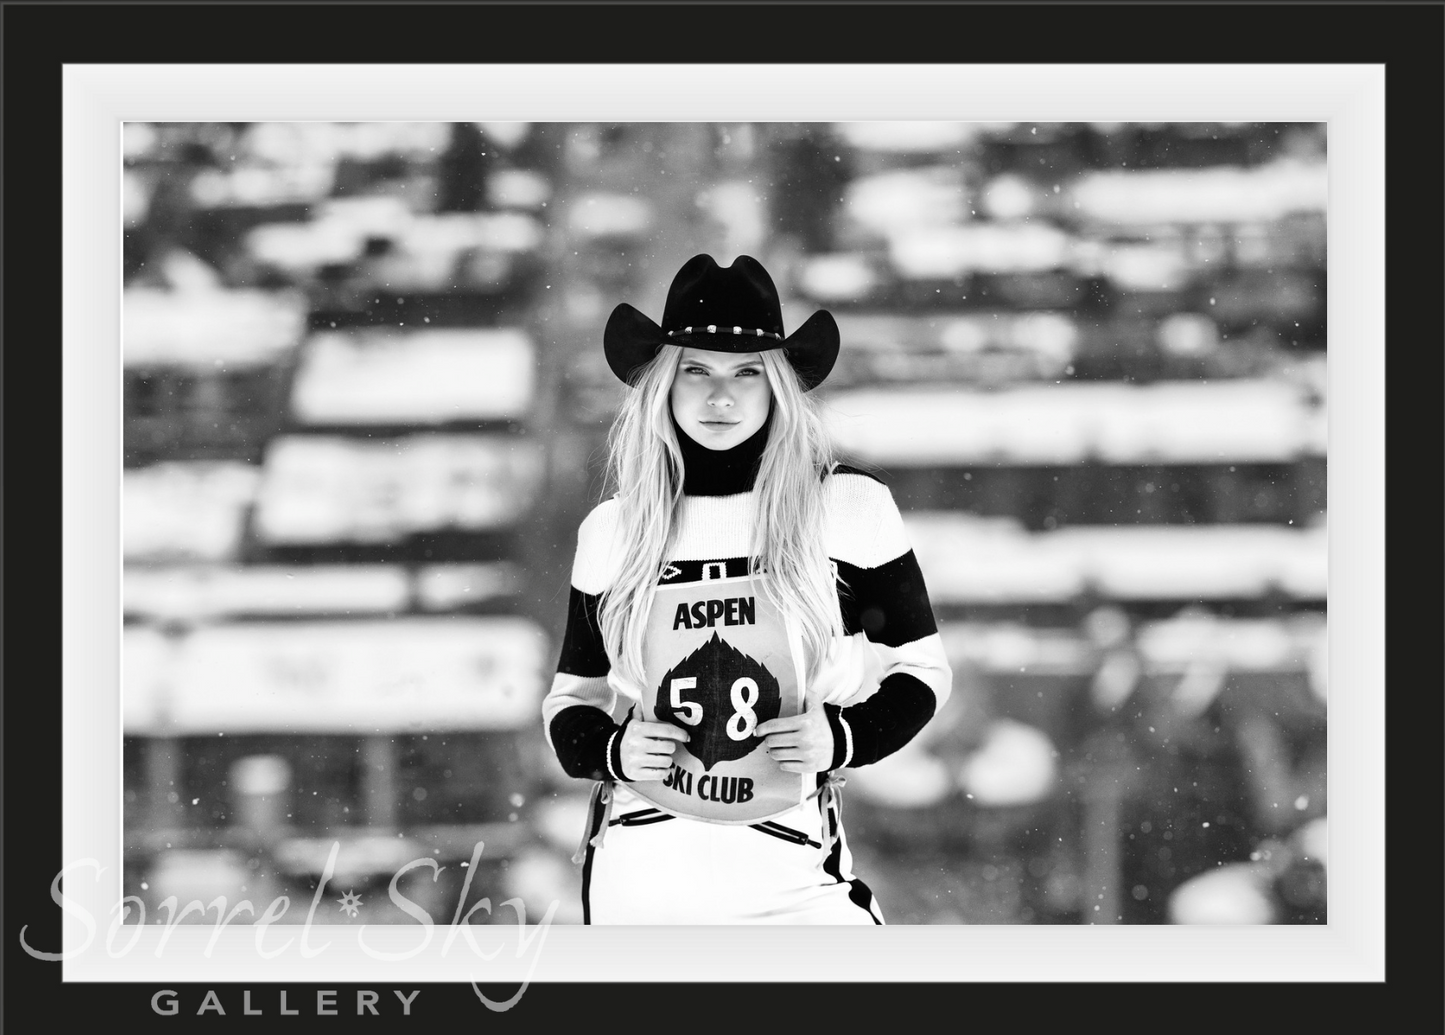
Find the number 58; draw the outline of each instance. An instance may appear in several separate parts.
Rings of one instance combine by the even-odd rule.
[[[726,731],[730,739],[741,741],[752,735],[757,723],[757,717],[753,709],[759,698],[759,691],[756,681],[747,677],[739,677],[730,688],[730,700],[734,708],[734,713],[727,722]],[[697,688],[697,677],[674,677],[670,683],[670,705],[681,722],[695,727],[704,719],[701,705],[694,701],[684,701],[681,697],[681,690]]]

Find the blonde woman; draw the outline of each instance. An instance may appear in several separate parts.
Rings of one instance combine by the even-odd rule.
[[[701,254],[685,263],[671,285],[660,326],[625,302],[612,312],[603,337],[610,368],[631,387],[610,432],[609,472],[614,493],[580,524],[559,668],[542,712],[548,740],[567,774],[597,781],[582,848],[584,922],[594,924],[883,923],[883,912],[867,886],[855,876],[839,817],[838,770],[874,763],[909,742],[945,702],[952,682],[927,593],[892,496],[880,480],[837,463],[809,392],[826,378],[838,354],[839,334],[832,316],[821,310],[785,338],[777,289],[758,260],[741,255],[728,268]]]

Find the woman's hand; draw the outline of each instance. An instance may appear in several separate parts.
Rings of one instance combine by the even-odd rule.
[[[626,723],[620,737],[619,752],[622,770],[617,774],[628,782],[658,781],[664,778],[672,766],[677,743],[690,740],[687,732],[669,723],[644,721],[633,719]]]
[[[833,759],[835,746],[832,728],[821,706],[815,706],[792,717],[772,719],[758,725],[755,733],[764,738],[765,747],[770,755],[784,771],[802,774],[815,773],[827,770]]]

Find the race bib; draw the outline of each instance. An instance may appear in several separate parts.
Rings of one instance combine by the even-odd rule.
[[[783,813],[805,800],[811,780],[802,774],[784,772],[769,755],[755,729],[766,720],[799,714],[803,707],[801,648],[796,634],[765,595],[762,576],[727,577],[725,562],[702,562],[702,580],[658,587],[647,626],[645,672],[648,682],[641,701],[643,719],[671,723],[689,732],[690,741],[677,747],[672,768],[665,780],[628,784],[634,793],[666,811],[717,822],[753,823]]]

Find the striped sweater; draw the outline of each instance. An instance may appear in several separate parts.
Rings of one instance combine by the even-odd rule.
[[[886,485],[869,474],[842,466],[824,479],[826,551],[836,568],[845,636],[836,639],[811,691],[822,699],[835,738],[831,769],[871,764],[899,749],[916,735],[944,703],[951,689],[951,674],[919,567],[908,543],[900,513]],[[543,704],[544,730],[565,772],[583,779],[622,778],[617,733],[637,700],[636,692],[616,678],[601,638],[597,612],[600,598],[612,583],[628,545],[621,538],[618,503],[608,499],[591,511],[580,526],[571,578],[568,618],[554,682]],[[671,562],[662,571],[673,583],[706,578],[710,573],[745,574],[758,495],[750,489],[723,495],[692,495],[692,479],[685,486]]]

